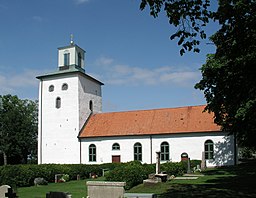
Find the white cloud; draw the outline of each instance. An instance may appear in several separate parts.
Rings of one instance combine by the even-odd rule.
[[[89,0],[74,0],[76,4],[83,4],[89,2]]]
[[[95,64],[98,66],[105,66],[109,65],[113,63],[113,59],[102,56],[103,57],[101,57],[95,61]]]
[[[37,22],[42,22],[43,20],[44,19],[40,16],[33,16],[32,19]]]
[[[23,72],[19,73],[0,73],[0,93],[7,94],[12,93],[10,94],[15,94],[22,89],[27,88],[32,89],[30,88],[34,88],[38,86],[38,81],[35,77],[40,73],[42,73],[42,71],[30,70],[24,70]]]
[[[177,68],[170,66],[160,66],[156,68],[146,68],[129,66],[129,65],[116,64],[113,59],[104,57],[104,58],[100,57],[96,62],[98,66],[102,65],[101,70],[102,75],[100,77],[101,80],[107,84],[120,85],[166,85],[166,84],[174,86],[192,86],[199,80],[201,76],[199,70],[192,70],[189,68]],[[107,65],[107,67],[103,66]]]

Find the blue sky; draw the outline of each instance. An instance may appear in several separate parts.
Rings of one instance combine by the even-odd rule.
[[[38,81],[36,76],[57,70],[57,48],[69,45],[70,39],[70,34],[74,34],[74,42],[86,51],[86,73],[95,77],[103,82],[103,112],[163,108],[205,104],[203,93],[194,89],[194,84],[202,78],[199,69],[204,62],[208,53],[214,53],[215,49],[212,45],[207,45],[208,40],[202,41],[200,47],[202,51],[198,54],[189,52],[182,56],[179,55],[179,47],[176,40],[172,41],[168,38],[176,30],[169,25],[166,17],[162,13],[156,20],[150,16],[148,10],[140,11],[139,7],[140,1],[136,0],[43,0],[0,0],[0,95],[8,94],[17,95],[21,98],[38,99]],[[216,31],[216,25],[209,25],[207,31],[209,36]]]

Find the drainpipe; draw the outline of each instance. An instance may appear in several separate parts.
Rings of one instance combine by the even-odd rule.
[[[150,161],[152,165],[152,136],[150,134]]]
[[[82,150],[81,139],[79,137],[80,149],[80,164],[82,164]]]

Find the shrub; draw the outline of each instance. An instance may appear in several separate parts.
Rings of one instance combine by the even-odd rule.
[[[169,175],[179,176],[184,174],[185,170],[186,170],[184,166],[181,162],[166,162],[168,163],[161,164],[161,170],[166,172]]]
[[[106,174],[106,180],[109,181],[121,181],[126,182],[126,184],[125,189],[127,190],[143,182],[143,180],[147,178],[149,173],[151,172],[147,172],[152,169],[148,168],[144,168],[148,166],[147,165],[143,165],[139,162],[138,161],[134,161],[118,166]]]
[[[197,168],[197,165],[201,166],[201,160],[190,160],[190,170],[192,171]],[[188,169],[188,160],[185,160],[180,162],[182,163],[184,168],[187,173]]]

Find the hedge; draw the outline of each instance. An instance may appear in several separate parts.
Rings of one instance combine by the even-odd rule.
[[[89,178],[90,174],[94,174],[102,177],[102,169],[109,170],[105,175],[107,181],[121,181],[126,182],[126,189],[129,189],[143,182],[144,179],[148,178],[148,174],[155,173],[155,164],[142,164],[138,161],[134,161],[126,163],[110,163],[98,165],[73,164],[71,165],[49,164],[36,165],[31,164],[23,165],[14,165],[0,166],[0,185],[6,184],[15,187],[19,187],[30,186],[34,185],[34,179],[38,177],[42,177],[49,182],[54,182],[56,174],[65,174],[69,175],[69,180],[76,180],[78,174],[81,179]],[[179,162],[177,163],[170,162],[161,164],[161,171],[165,171],[167,174],[176,176],[181,175],[185,172],[187,166],[186,162]],[[201,162],[200,160],[191,160],[191,168],[192,168]]]
[[[14,165],[0,166],[0,185],[4,185],[2,184],[18,187],[30,186],[34,185],[34,179],[38,177],[42,177],[49,182],[54,182],[55,178],[55,174],[68,174],[70,179],[73,180],[77,179],[77,174],[82,179],[88,178],[92,173],[101,176],[102,174],[102,169],[107,169],[111,170],[115,168],[115,167],[120,165],[113,164],[93,165],[76,164],[68,165],[52,164],[48,164],[36,165],[28,164],[26,165]]]

